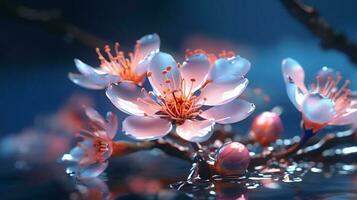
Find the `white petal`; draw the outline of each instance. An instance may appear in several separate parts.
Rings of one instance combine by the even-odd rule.
[[[85,151],[81,148],[78,146],[77,146],[73,148],[69,153],[74,161],[78,161],[84,157],[85,155]]]
[[[225,58],[221,58],[216,61],[212,69],[211,74],[211,79],[214,80],[222,79],[226,80],[230,80],[230,78],[235,77],[241,77],[246,75],[250,69],[250,62],[246,59],[239,56],[235,56],[237,57],[229,58],[230,59]]]
[[[76,84],[82,87],[84,87],[90,89],[103,89],[106,87],[103,85],[99,85],[93,82],[92,80],[87,77],[86,76],[77,74],[69,73],[69,79]]]
[[[152,99],[147,97],[143,96],[145,91],[133,83],[131,82],[125,81],[119,84],[114,84],[108,87],[106,94],[113,104],[120,110],[128,114],[140,116],[145,116],[145,112],[148,115],[152,115],[161,109]],[[145,99],[145,102],[141,101]]]
[[[241,99],[235,99],[235,100],[223,105],[217,106],[215,106],[201,113],[200,116],[206,119],[210,119],[215,120],[216,123],[224,124],[228,124],[237,122],[243,120],[249,116],[255,109],[255,108],[254,104],[253,104]]]
[[[301,111],[301,105],[305,97],[305,94],[293,83],[288,83],[290,82],[286,83],[286,88],[288,96],[290,100],[296,108],[300,111]]]
[[[152,34],[143,36],[139,41],[138,39],[139,49],[135,48],[135,55],[138,55],[138,59],[137,57],[134,64],[135,66],[135,72],[140,75],[146,73],[151,60],[154,55],[159,52],[160,44],[160,40],[159,36],[156,33]]]
[[[153,34],[146,35],[141,38],[138,40],[138,44],[140,44],[140,53],[142,56],[142,58],[146,57],[148,55],[153,53],[157,53],[159,51],[160,45],[160,39],[158,35],[158,34],[155,33]],[[136,51],[138,50],[137,48]]]
[[[160,52],[156,54],[155,54],[153,58],[152,58],[148,68],[148,73],[152,73],[151,74],[148,78],[153,89],[156,94],[161,95],[162,95],[165,88],[171,88],[171,90],[175,90],[179,86],[180,80],[180,76],[179,72],[177,68],[177,64],[173,57],[166,53]],[[163,76],[163,72],[169,65],[171,68],[170,72]],[[171,83],[165,83],[166,78],[167,79],[171,80]]]
[[[179,70],[181,75],[181,77],[185,82],[185,86],[184,91],[186,95],[190,92],[194,92],[198,89],[206,82],[210,68],[210,64],[208,60],[207,56],[206,56],[202,54],[196,54],[189,58],[188,59],[188,60],[184,62],[182,66]],[[194,82],[191,81],[191,79],[194,79]]]
[[[85,107],[85,113],[89,118],[92,121],[94,121],[102,127],[100,128],[104,128],[106,125],[106,123],[104,119],[96,110],[91,107],[87,107],[86,109]]]
[[[160,118],[146,117],[132,116],[128,116],[123,122],[123,131],[127,135],[131,136],[136,139],[141,140],[152,140],[157,139],[163,137],[168,134],[171,130],[172,126],[171,122],[165,119]]]
[[[318,82],[319,86],[323,88],[327,82],[328,81],[328,77],[330,77],[334,79],[336,79],[336,75],[337,75],[335,71],[332,68],[324,67],[317,73],[316,77],[318,77]]]
[[[215,123],[213,120],[206,120],[198,121],[186,120],[183,124],[176,127],[176,132],[179,136],[185,140],[192,142],[203,142],[209,139],[213,133],[212,129]]]
[[[222,82],[218,80],[210,83],[202,89],[200,95],[199,94],[200,102],[201,102],[205,105],[212,106],[217,105],[221,105],[229,102],[236,98],[244,91],[247,86],[249,81],[245,78],[240,78],[242,79],[232,79],[228,81],[224,81]]]
[[[291,58],[287,58],[282,61],[282,71],[285,83],[289,83],[294,82],[297,86],[301,90],[305,93],[307,92],[306,85],[305,87],[304,81],[305,75],[304,70],[298,62]]]
[[[87,196],[89,198],[93,198],[97,197],[99,198],[97,199],[109,200],[112,198],[111,197],[109,189],[107,185],[101,178],[97,177],[77,177],[78,182],[76,184],[77,188],[79,186],[83,186],[85,189],[85,195],[83,196]]]
[[[327,98],[322,97],[322,96],[317,93],[312,93],[314,94],[307,94],[302,104],[302,111],[305,117],[309,120],[313,122],[323,124],[328,122],[332,120],[336,114],[336,110],[335,110],[333,101]]]
[[[112,112],[108,112],[106,118],[108,123],[107,124],[106,132],[109,139],[113,139],[115,136],[117,132],[118,126],[118,120],[116,115]]]
[[[107,160],[106,162],[98,162],[94,164],[87,166],[81,169],[81,171],[79,175],[82,177],[95,177],[99,175],[107,168],[108,164]]]
[[[354,109],[350,109],[349,111],[342,115],[332,120],[329,124],[332,125],[345,125],[356,124],[357,126],[357,108],[352,108]]]
[[[94,73],[96,73],[94,69],[94,68],[78,59],[74,59],[75,64],[80,73],[82,73],[84,75],[90,75]]]

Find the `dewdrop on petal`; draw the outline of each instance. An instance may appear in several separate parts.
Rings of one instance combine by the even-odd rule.
[[[214,167],[218,174],[226,176],[227,175],[241,175],[245,173],[247,168],[248,168],[250,160],[249,152],[247,148],[242,144],[238,142],[230,142],[225,144],[217,151],[216,156],[216,160],[214,164]]]

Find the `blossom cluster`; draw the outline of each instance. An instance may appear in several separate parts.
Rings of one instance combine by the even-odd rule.
[[[198,143],[207,141],[212,135],[215,124],[231,124],[246,119],[255,109],[254,104],[242,99],[238,98],[245,90],[249,82],[246,76],[251,66],[248,60],[231,52],[222,51],[218,56],[202,50],[186,51],[185,61],[179,62],[170,54],[160,51],[160,39],[157,34],[145,35],[137,41],[133,53],[125,53],[119,50],[120,44],[116,43],[113,51],[109,46],[105,46],[103,55],[100,49],[96,49],[100,63],[98,68],[94,68],[75,58],[75,64],[80,74],[69,73],[69,78],[78,85],[90,89],[104,89],[107,97],[117,109],[128,115],[122,122],[122,131],[127,135],[138,140],[155,140],[173,134],[189,142]],[[354,123],[357,119],[357,102],[355,97],[351,97],[350,92],[346,87],[350,81],[346,80],[344,84],[339,86],[342,76],[325,66],[316,76],[317,82],[306,87],[304,80],[304,70],[295,60],[288,58],[283,60],[282,71],[287,90],[288,96],[297,109],[301,112],[305,128],[315,133],[328,125],[342,125]],[[92,123],[91,129],[81,131],[81,136],[85,139],[68,154],[64,155],[63,159],[76,161],[77,165],[70,171],[81,176],[97,176],[106,168],[108,159],[113,151],[112,142],[117,130],[118,125],[114,113],[109,113],[107,119],[102,118],[95,110],[88,108],[86,112]],[[151,87],[144,87],[147,78]],[[256,134],[256,138],[266,138],[266,136],[260,136]],[[272,141],[267,138],[263,141]],[[270,142],[264,142],[265,146]],[[259,131],[265,134],[266,131]]]

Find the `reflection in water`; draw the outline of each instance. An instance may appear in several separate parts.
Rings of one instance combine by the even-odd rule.
[[[167,187],[168,183],[164,177],[149,178],[142,175],[130,175],[121,180],[111,179],[109,174],[107,183],[111,191],[101,178],[91,178],[79,180],[76,188],[84,199],[124,199],[129,198],[150,199],[154,198],[163,199],[234,199],[272,199],[289,198],[335,199],[354,199],[357,197],[355,189],[357,183],[356,178],[357,164],[336,164],[332,166],[325,166],[320,163],[308,162],[310,163],[301,162],[283,166],[277,166],[256,170],[248,173],[243,176],[215,176],[212,181],[204,181],[193,184],[180,181],[175,183],[174,182],[182,178],[178,177],[169,181],[171,183],[171,189]],[[350,177],[346,174],[354,174]]]

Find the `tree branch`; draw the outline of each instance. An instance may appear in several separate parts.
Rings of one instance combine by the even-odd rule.
[[[344,34],[339,32],[335,31],[327,21],[322,17],[320,15],[317,10],[312,7],[305,4],[300,0],[281,0],[281,2],[290,14],[300,22],[321,40],[321,46],[326,49],[335,49],[345,54],[350,58],[352,62],[357,63],[357,44],[348,39]]]
[[[10,19],[15,20],[21,23],[33,25],[50,33],[64,37],[70,37],[87,46],[93,48],[99,47],[109,43],[92,34],[81,29],[75,25],[70,23],[65,22],[60,11],[56,9],[48,10],[35,9],[28,7],[16,4],[8,0],[0,0],[0,17],[6,18]]]

